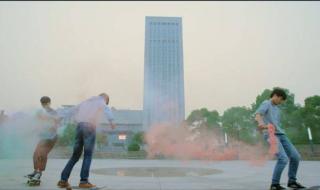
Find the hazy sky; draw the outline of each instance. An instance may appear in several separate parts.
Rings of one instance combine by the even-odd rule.
[[[53,98],[53,107],[58,107],[63,104],[74,104],[90,96],[106,91],[111,97],[110,104],[117,108],[142,109],[143,95],[144,35],[145,16],[182,16],[183,28],[186,116],[191,110],[203,107],[217,110],[221,113],[231,106],[248,106],[255,101],[256,96],[266,88],[277,86],[288,88],[296,95],[296,101],[302,105],[304,98],[320,93],[320,2],[0,2],[0,108],[9,111],[38,107],[41,95],[47,95]]]

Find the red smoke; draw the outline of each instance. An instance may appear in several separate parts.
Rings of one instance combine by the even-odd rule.
[[[278,150],[277,141],[275,134],[275,127],[271,124],[268,125],[269,141],[270,146],[269,150],[269,154],[272,155],[276,154]]]
[[[258,165],[262,164],[273,156],[276,151],[274,141],[274,132],[270,137],[271,144],[268,156],[268,152],[262,143],[255,145],[251,145],[231,139],[230,140],[227,147],[224,143],[212,130],[206,129],[202,129],[197,132],[191,131],[189,126],[184,126],[176,127],[165,125],[155,125],[146,133],[145,138],[147,145],[148,158],[153,158],[160,155],[169,158],[184,160],[220,160],[218,161],[227,160],[233,160],[237,159],[244,160],[250,160],[252,164]]]

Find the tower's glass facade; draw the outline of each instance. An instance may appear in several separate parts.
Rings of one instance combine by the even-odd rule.
[[[175,125],[178,124],[185,119],[184,90],[184,80],[183,57],[182,26],[182,19],[179,17],[146,17],[145,26],[145,46],[144,69],[144,119],[144,128],[145,130],[155,124],[171,124]]]

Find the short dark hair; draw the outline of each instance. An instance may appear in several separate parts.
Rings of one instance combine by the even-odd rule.
[[[274,95],[280,96],[278,97],[282,97],[283,100],[286,100],[287,99],[287,95],[285,91],[283,89],[279,88],[274,88],[270,96],[271,99]]]
[[[47,104],[51,102],[51,99],[47,96],[43,96],[43,98],[42,96],[40,100],[41,104]]]

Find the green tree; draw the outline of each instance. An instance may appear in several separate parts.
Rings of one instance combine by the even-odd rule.
[[[140,145],[138,143],[134,142],[133,142],[131,143],[130,143],[128,147],[128,151],[139,151],[140,149]]]
[[[313,135],[313,141],[316,143],[320,143],[320,96],[316,95],[315,96],[309,97],[304,100],[305,104],[303,108],[301,110],[301,115],[303,119],[304,126],[307,128],[308,127],[310,127],[311,130]]]
[[[190,124],[194,122],[195,121],[197,121],[205,119],[206,123],[206,124],[208,127],[209,128],[218,127],[221,120],[221,119],[218,112],[216,110],[210,111],[209,112],[207,108],[200,108],[202,109],[192,111],[190,115],[188,116],[187,121]]]
[[[145,144],[144,137],[144,132],[137,132],[137,134],[136,132],[132,138],[132,141],[138,143],[140,145]]]
[[[128,146],[128,151],[139,151],[141,146],[144,144],[145,144],[144,136],[144,132],[138,132],[134,134],[129,145]]]
[[[98,132],[100,133],[97,133],[96,138],[97,145],[99,149],[106,145],[107,145],[108,141],[107,136],[107,134],[102,132]]]
[[[257,141],[256,134],[256,126],[254,122],[252,112],[250,108],[244,107],[234,107],[227,109],[224,113],[222,117],[222,124],[224,129],[228,134],[228,135],[245,142],[250,143],[254,143]]]
[[[212,128],[219,126],[219,122],[222,122],[224,131],[233,137],[249,143],[253,143],[258,141],[259,135],[256,135],[256,123],[254,119],[254,113],[263,101],[269,99],[273,89],[265,89],[262,93],[257,96],[255,101],[251,106],[251,108],[241,107],[231,107],[224,112],[221,117],[217,111],[209,111],[205,108],[198,109],[191,112],[186,121],[190,124],[196,121],[206,121],[200,126],[204,128]],[[301,106],[295,103],[295,95],[287,89],[282,88],[287,93],[287,98],[285,102],[279,106],[281,113],[281,126],[294,144],[304,144],[308,143],[308,136],[307,129],[309,126],[313,134],[313,139],[315,143],[320,143],[320,97],[318,95],[306,98],[304,107]]]
[[[265,89],[262,93],[257,96],[255,101],[252,105],[251,108],[253,112],[258,109],[258,108],[261,104],[264,101],[270,98],[270,97],[272,90],[268,89]]]
[[[305,144],[307,139],[307,131],[304,126],[303,123],[303,119],[301,116],[301,106],[295,104],[295,95],[288,90],[289,89],[284,89],[287,95],[287,97],[286,102],[279,106],[281,110],[281,124],[287,135],[293,143],[298,144]]]

